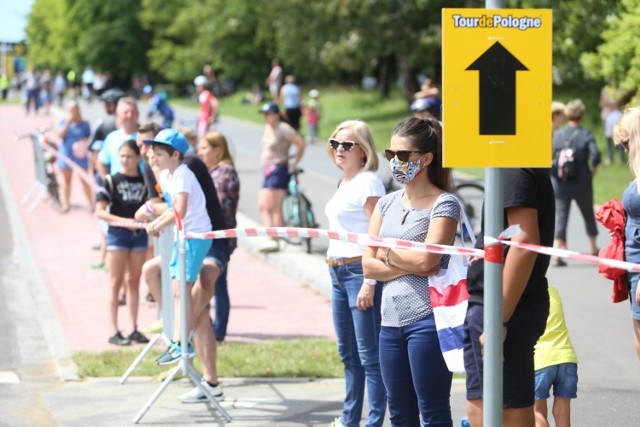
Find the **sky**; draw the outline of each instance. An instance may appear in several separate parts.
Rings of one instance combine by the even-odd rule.
[[[25,29],[27,22],[27,16],[30,11],[34,0],[0,0],[0,42],[15,42],[22,41],[25,37]]]

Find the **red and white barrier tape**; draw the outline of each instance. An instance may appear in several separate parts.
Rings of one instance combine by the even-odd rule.
[[[126,228],[133,229],[145,229],[148,223],[135,221],[136,220],[124,220],[120,221],[107,221],[107,222],[109,226]]]
[[[485,250],[467,247],[453,246],[410,241],[401,239],[379,237],[366,234],[343,232],[330,230],[282,227],[262,227],[260,228],[239,228],[214,231],[203,233],[185,232],[185,239],[219,239],[245,237],[320,238],[345,241],[365,246],[382,247],[432,253],[467,256],[485,258]],[[605,265],[633,272],[640,272],[640,265],[624,261],[605,258],[562,249],[506,240],[520,231],[519,226],[513,226],[504,231],[497,239],[492,237],[485,236],[484,241],[486,245],[498,243],[505,245],[517,247],[538,253],[595,264]],[[109,225],[130,228],[146,228],[146,223],[131,220],[113,222]]]
[[[520,242],[515,242],[510,240],[506,240],[519,233],[521,229],[519,225],[514,225],[509,227],[501,233],[498,239],[486,236],[484,238],[485,247],[491,244],[499,243],[505,245],[516,247],[535,252],[556,257],[575,260],[600,265],[604,265],[632,272],[640,272],[640,264],[637,264],[624,261],[600,257],[594,255],[584,254],[574,251]]]
[[[556,257],[575,260],[600,265],[604,265],[632,272],[640,272],[640,264],[600,257],[594,255],[584,254],[577,252],[564,249],[554,248],[520,242],[516,242],[485,237],[485,242],[498,242],[505,245],[517,247],[527,250]]]
[[[399,239],[378,237],[366,234],[342,232],[330,230],[282,227],[265,227],[263,228],[251,228],[222,230],[203,233],[186,233],[186,239],[213,239],[247,237],[279,237],[288,238],[292,237],[313,238],[321,238],[345,241],[367,246],[383,247],[433,253],[484,257],[484,251],[468,247],[460,247],[411,241]]]

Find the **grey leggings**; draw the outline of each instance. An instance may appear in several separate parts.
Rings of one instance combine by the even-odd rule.
[[[593,193],[584,191],[585,192],[572,199],[556,198],[555,200],[556,206],[555,229],[555,238],[567,242],[566,233],[569,214],[572,200],[575,200],[585,221],[585,226],[588,237],[595,237],[598,233],[593,210]]]

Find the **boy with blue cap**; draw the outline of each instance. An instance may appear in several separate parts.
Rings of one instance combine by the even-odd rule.
[[[175,222],[174,210],[182,219],[184,231],[199,233],[212,231],[212,224],[207,212],[205,195],[193,172],[183,162],[184,154],[189,150],[189,145],[184,135],[174,129],[164,129],[158,133],[153,140],[144,140],[145,144],[152,145],[155,157],[155,161],[161,170],[158,181],[168,208],[165,212],[147,225],[147,232],[151,235],[157,235],[163,229]],[[190,239],[186,241],[186,281],[188,285],[193,285],[196,281],[204,259],[212,244],[211,240]],[[165,352],[156,361],[162,365],[173,363],[179,359],[181,352],[179,336],[181,329],[179,325],[180,316],[176,316],[174,339]],[[177,240],[174,244],[170,266],[170,274],[173,279],[174,295],[179,287],[180,275]],[[192,298],[187,298],[188,312],[191,316],[187,320],[189,330],[193,329],[194,322]],[[179,313],[179,300],[176,299],[175,313]],[[189,357],[193,357],[193,350],[188,348]]]

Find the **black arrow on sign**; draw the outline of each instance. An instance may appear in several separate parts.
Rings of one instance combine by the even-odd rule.
[[[479,71],[480,107],[480,135],[516,135],[516,71],[528,71],[528,69],[499,42],[496,42],[465,70],[470,71]]]

